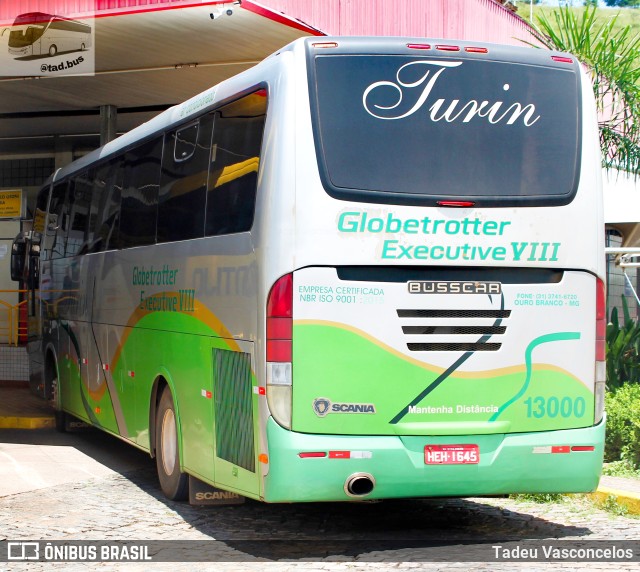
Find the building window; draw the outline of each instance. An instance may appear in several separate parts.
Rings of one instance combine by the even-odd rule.
[[[52,156],[45,158],[11,159],[0,160],[0,187],[13,187],[20,188],[34,186],[39,186],[53,173],[55,166],[55,160]]]

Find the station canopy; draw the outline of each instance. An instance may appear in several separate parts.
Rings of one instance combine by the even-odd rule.
[[[117,133],[126,132],[172,105],[181,102],[227,78],[249,68],[288,43],[302,36],[321,34],[312,27],[249,0],[238,2],[219,2],[132,0],[26,0],[3,0],[0,11],[0,154],[49,152],[62,147],[93,149],[99,144],[101,106],[113,106],[117,111]],[[65,28],[70,20],[88,24],[92,28],[90,41],[84,50],[40,47],[57,53],[16,55],[15,46],[37,36],[46,24],[46,15],[59,15],[58,27]],[[72,75],[80,60],[88,75]],[[55,69],[61,65],[67,69]]]

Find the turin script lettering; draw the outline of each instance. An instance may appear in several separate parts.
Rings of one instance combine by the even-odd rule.
[[[364,108],[371,116],[385,120],[394,120],[403,119],[412,115],[427,104],[429,113],[429,119],[434,122],[444,121],[451,123],[458,121],[466,124],[475,118],[485,119],[490,124],[504,123],[511,125],[521,118],[524,126],[531,127],[541,118],[537,115],[535,105],[531,104],[524,105],[519,102],[506,103],[502,101],[490,102],[486,100],[480,101],[472,99],[462,104],[459,99],[447,100],[440,98],[428,103],[429,97],[436,83],[446,70],[462,66],[464,62],[429,60],[420,60],[407,63],[400,67],[396,74],[396,82],[388,81],[380,81],[370,84],[363,93],[362,100]],[[387,105],[380,105],[372,102],[376,94],[387,93],[389,88],[397,93],[395,104]],[[416,81],[406,81],[401,78],[411,66],[424,66],[424,73]],[[410,100],[416,96],[415,101],[407,111],[401,112],[406,106],[401,106],[405,97]],[[511,87],[505,83],[502,88],[506,93]]]

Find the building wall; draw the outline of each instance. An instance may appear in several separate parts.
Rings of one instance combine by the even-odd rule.
[[[495,0],[259,0],[259,5],[303,22],[327,34],[336,35],[392,35],[470,40],[517,45],[524,45],[523,41],[534,41],[529,24]],[[37,11],[75,17],[85,14],[107,15],[114,12],[161,9],[200,4],[213,4],[218,2],[201,0],[3,0],[0,4],[0,24],[9,23],[17,14]],[[251,4],[253,0],[245,0],[245,7]]]
[[[629,280],[625,279],[625,271],[615,264],[616,255],[607,255],[607,279],[606,283],[607,291],[607,317],[609,321],[611,317],[611,312],[615,306],[618,311],[619,324],[623,325],[624,317],[622,303],[623,296],[626,300],[631,319],[637,319],[640,313],[636,297],[640,289],[638,269],[633,267],[626,269],[626,274]],[[606,247],[620,247],[622,241],[620,236],[614,232],[607,232],[606,241]]]
[[[534,41],[530,26],[522,19],[494,0],[416,0],[410,1],[380,0],[261,0],[261,4],[290,17],[296,18],[330,35],[390,35],[456,39],[519,45],[525,45],[522,40]]]

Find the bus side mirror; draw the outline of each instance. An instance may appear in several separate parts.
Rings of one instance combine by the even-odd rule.
[[[39,257],[32,257],[28,269],[27,281],[27,285],[28,289],[33,290],[37,290],[39,287]]]
[[[26,260],[26,241],[23,235],[18,235],[12,244],[11,250],[10,267],[11,281],[20,281],[24,279],[24,272]]]

